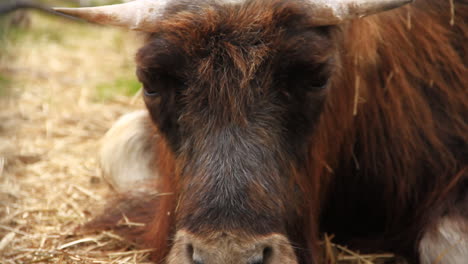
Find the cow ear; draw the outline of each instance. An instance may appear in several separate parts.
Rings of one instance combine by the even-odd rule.
[[[168,0],[138,0],[136,1],[120,4],[95,7],[73,8],[54,8],[55,11],[68,15],[86,20],[90,22],[108,25],[118,26],[140,31],[150,32],[154,31],[154,23],[161,15],[167,4]]]
[[[318,26],[336,25],[351,19],[358,18],[393,9],[404,5],[413,2],[413,0],[307,0],[311,5],[311,16],[314,23]]]

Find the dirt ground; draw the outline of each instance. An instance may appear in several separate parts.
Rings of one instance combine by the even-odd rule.
[[[99,140],[111,125],[120,115],[143,107],[139,96],[135,95],[140,87],[134,76],[133,56],[139,44],[139,37],[135,33],[54,18],[33,13],[28,22],[12,28],[3,20],[0,42],[0,264],[25,263],[147,263],[148,250],[136,248],[111,232],[104,232],[90,236],[79,235],[74,231],[78,226],[89,221],[98,208],[102,206],[107,195],[112,194],[107,185],[102,181],[96,158],[99,147]],[[359,255],[326,240],[324,250],[330,256],[327,263],[381,263],[392,260],[392,255]]]

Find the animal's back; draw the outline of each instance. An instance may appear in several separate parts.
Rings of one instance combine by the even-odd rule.
[[[434,220],[446,215],[460,215],[461,203],[466,202],[468,181],[468,94],[466,88],[468,84],[467,58],[468,44],[468,6],[466,1],[453,1],[427,0],[418,1],[407,7],[359,20],[343,26],[340,33],[342,67],[332,81],[332,93],[315,139],[316,143],[312,151],[312,159],[318,160],[314,166],[321,167],[322,181],[330,187],[324,192],[321,223],[323,231],[337,234],[338,240],[358,247],[362,249],[395,251],[411,258],[416,258],[415,242],[421,239],[424,232],[436,224]]]

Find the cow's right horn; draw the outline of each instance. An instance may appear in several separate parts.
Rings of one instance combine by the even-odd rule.
[[[414,0],[308,0],[311,5],[312,18],[316,25],[334,25],[339,24],[347,20],[366,16],[389,10],[393,9],[412,2]]]
[[[154,30],[154,23],[161,15],[168,1],[169,0],[139,0],[121,4],[95,7],[75,8],[54,8],[54,10],[58,12],[87,20],[87,21],[101,24],[119,26],[135,30],[150,32]]]

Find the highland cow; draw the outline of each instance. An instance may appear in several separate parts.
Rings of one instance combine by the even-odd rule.
[[[467,52],[468,48],[468,3],[463,0],[419,0],[405,6],[408,0],[142,0],[119,5],[79,9],[56,9],[61,12],[99,23],[121,26],[144,32],[147,40],[136,56],[138,76],[143,85],[149,123],[141,138],[153,152],[149,168],[155,176],[146,186],[167,194],[128,201],[125,213],[129,218],[144,221],[146,226],[123,230],[145,246],[155,249],[153,257],[157,263],[235,264],[297,264],[317,263],[320,254],[317,248],[321,232],[333,233],[336,241],[363,252],[388,251],[405,257],[412,263],[431,263],[462,264],[468,259],[468,92]],[[117,221],[122,215],[111,210],[91,224],[102,227]],[[125,154],[119,160],[125,164]],[[129,163],[138,162],[133,156]]]

